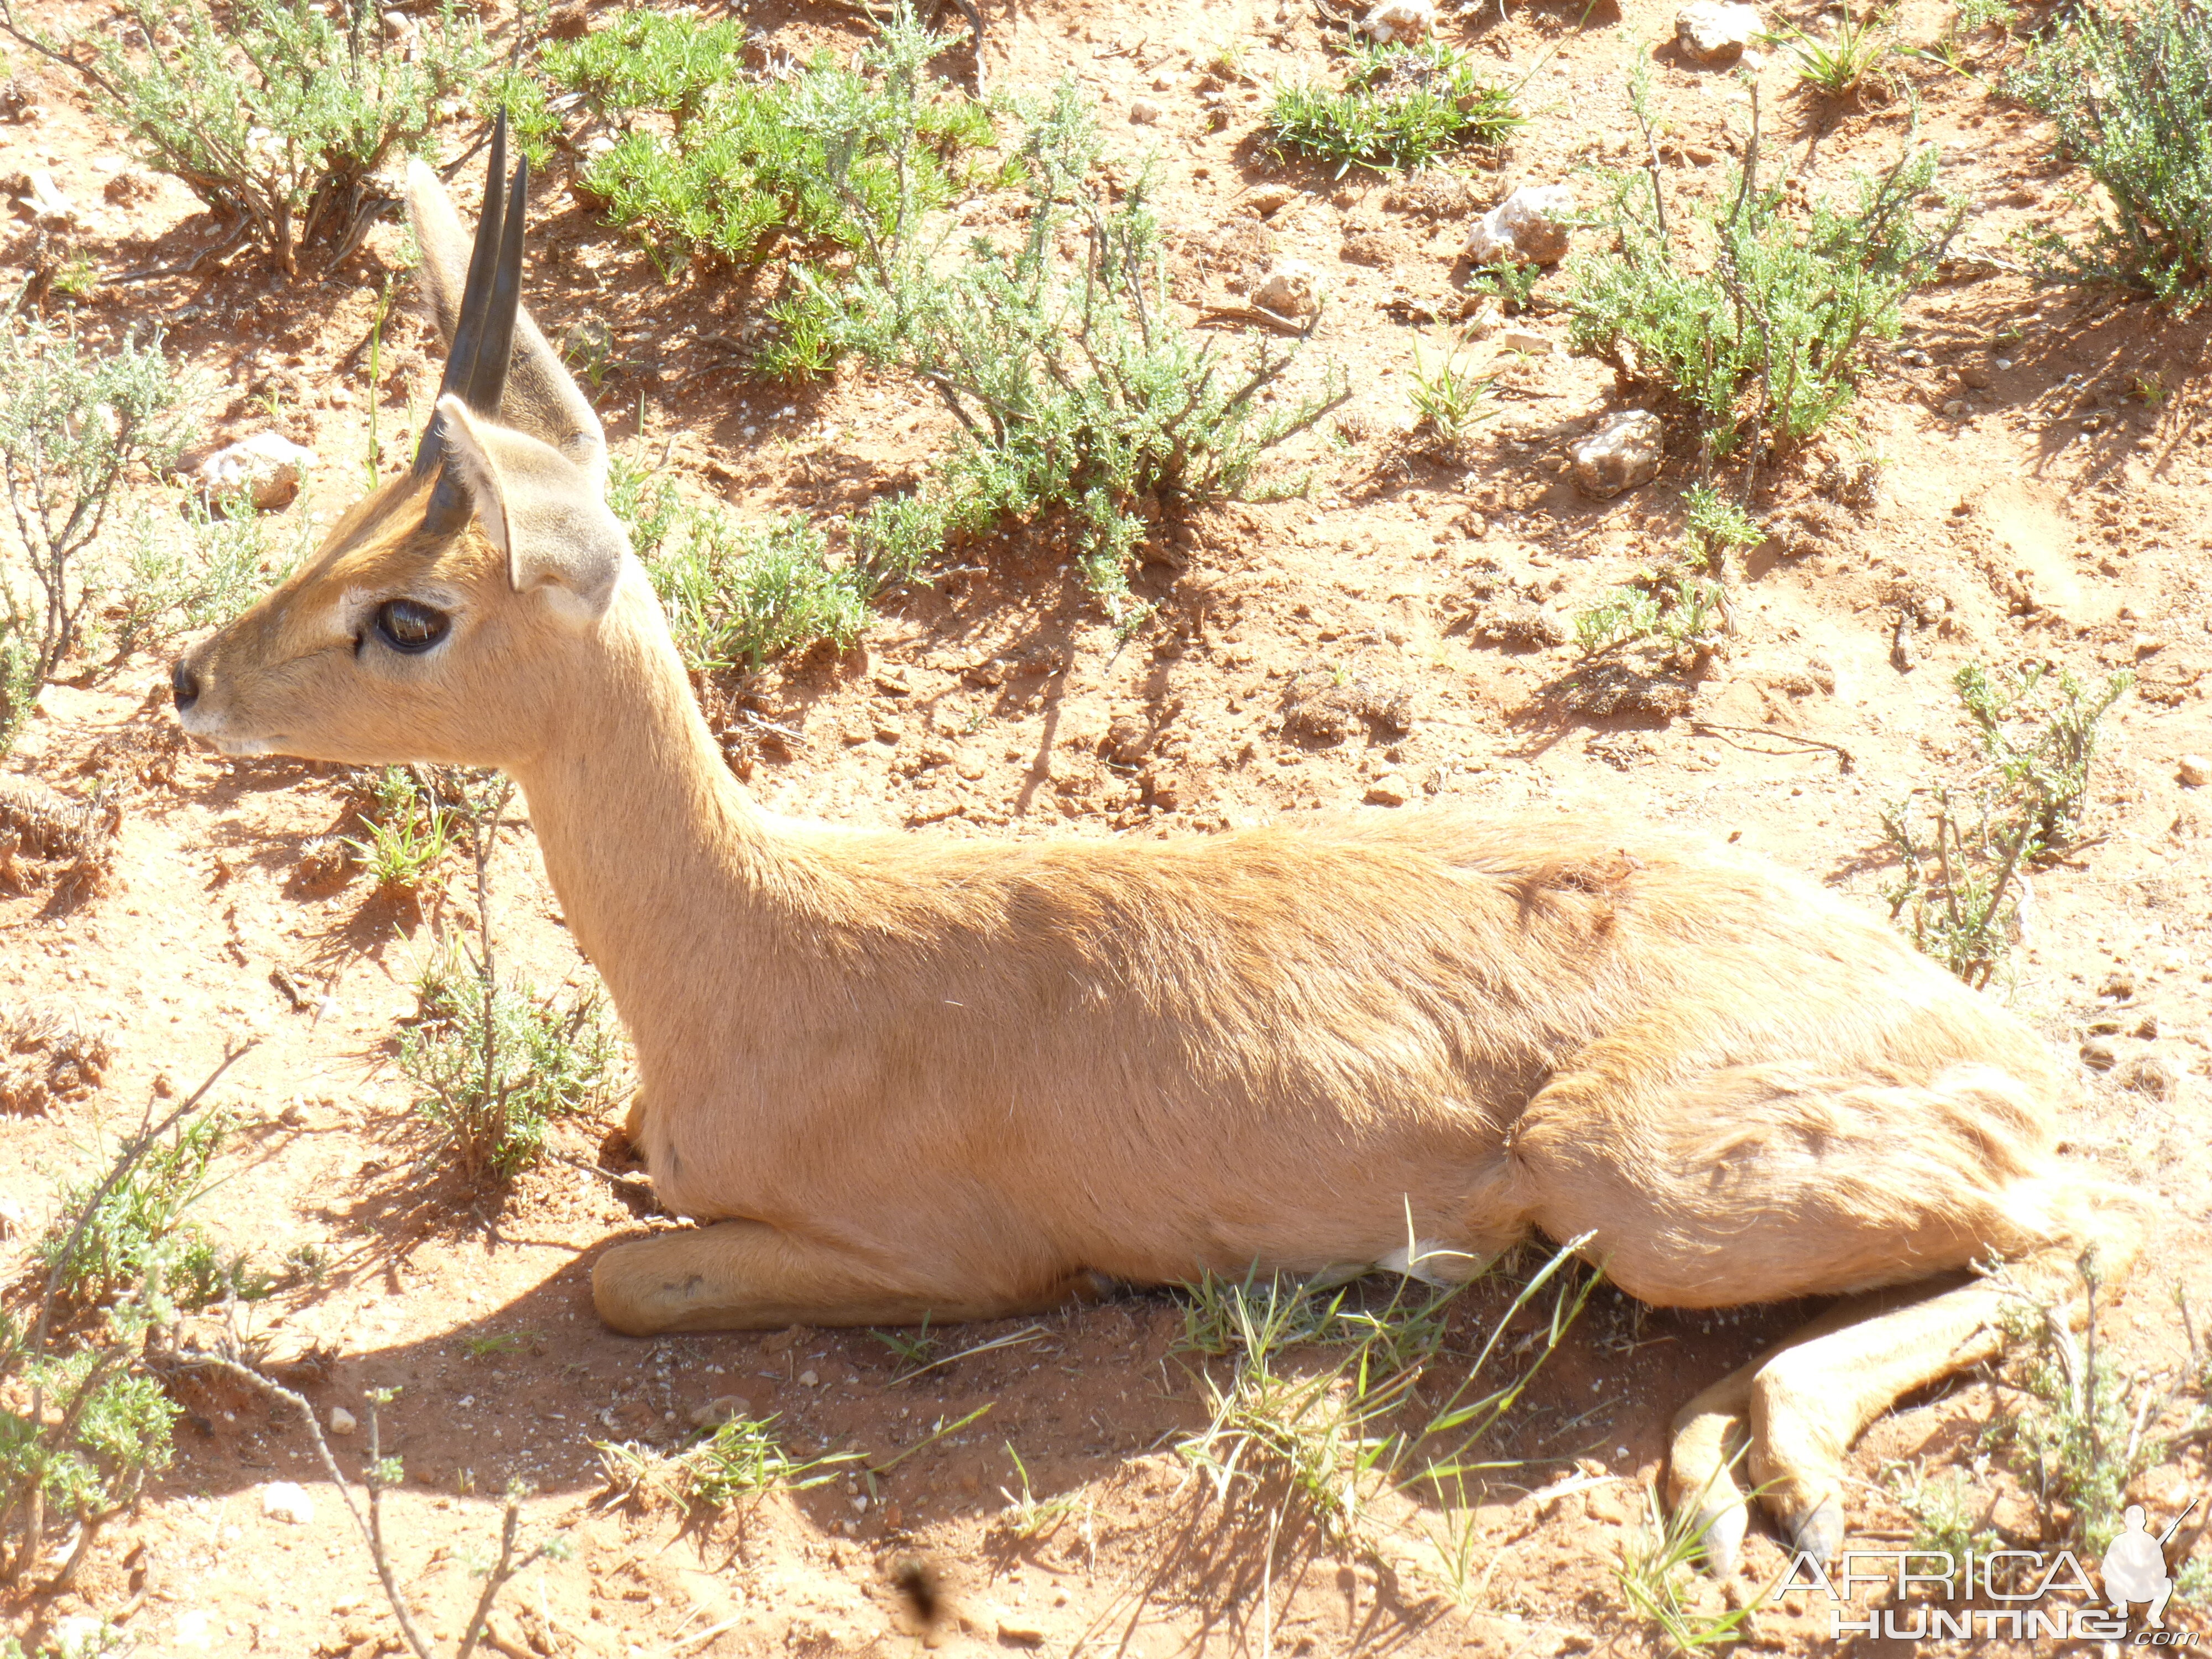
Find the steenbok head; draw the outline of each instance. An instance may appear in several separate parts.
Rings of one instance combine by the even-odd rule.
[[[520,303],[527,159],[504,181],[504,118],[494,133],[483,207],[471,249],[437,176],[418,160],[410,171],[409,210],[434,307],[450,349],[434,410],[410,470],[356,504],[311,559],[242,616],[177,660],[171,678],[183,726],[195,739],[229,755],[283,753],[359,765],[423,761],[513,767],[527,762],[558,726],[580,655],[603,652],[602,628],[630,560],[624,531],[605,502],[605,446],[600,422]]]

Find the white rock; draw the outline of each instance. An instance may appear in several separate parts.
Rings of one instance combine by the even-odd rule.
[[[211,1651],[216,1644],[210,1614],[204,1609],[190,1609],[179,1615],[175,1626],[174,1639],[179,1645],[201,1651]]]
[[[1159,121],[1164,112],[1164,106],[1155,99],[1146,96],[1140,96],[1132,100],[1128,112],[1128,119],[1133,125],[1152,125]]]
[[[1565,256],[1568,246],[1568,219],[1574,209],[1572,191],[1565,185],[1520,187],[1475,222],[1465,247],[1466,258],[1477,266],[1510,264],[1553,264]]]
[[[1301,259],[1287,258],[1281,261],[1251,289],[1252,303],[1284,318],[1299,318],[1312,314],[1321,303],[1322,286],[1320,276],[1312,266]]]
[[[288,1482],[272,1482],[264,1486],[261,1494],[261,1506],[264,1516],[298,1525],[310,1525],[313,1518],[313,1504],[308,1494],[297,1484]]]
[[[0,1238],[22,1237],[27,1230],[27,1216],[23,1206],[15,1199],[0,1199]]]
[[[2185,787],[2200,787],[2212,782],[2212,762],[2202,756],[2191,753],[2180,755],[2178,763],[2179,781]]]
[[[1608,417],[1595,432],[1571,448],[1574,482],[1587,494],[1606,498],[1650,481],[1658,471],[1663,453],[1663,429],[1658,416],[1641,410],[1621,412]]]
[[[810,1368],[799,1373],[796,1380],[800,1386],[809,1388],[819,1387],[820,1380],[818,1374]]]
[[[345,1437],[352,1435],[357,1429],[357,1419],[351,1412],[342,1407],[333,1407],[329,1414],[329,1429],[333,1435]]]
[[[1675,21],[1677,40],[1683,52],[1702,63],[1722,61],[1740,55],[1763,27],[1763,20],[1756,5],[1729,3],[1725,0],[1694,0],[1678,12]]]
[[[210,495],[226,495],[246,489],[257,508],[273,509],[287,504],[296,493],[306,473],[318,465],[315,453],[271,433],[261,433],[234,443],[208,457],[199,466],[198,476],[203,489]]]
[[[1546,335],[1524,328],[1505,329],[1496,336],[1498,349],[1540,356],[1552,356],[1555,349],[1554,343]]]
[[[1411,789],[1402,775],[1393,773],[1380,778],[1368,787],[1364,799],[1367,804],[1391,807],[1403,806],[1411,798]]]
[[[1358,26],[1358,31],[1381,44],[1411,42],[1425,38],[1433,28],[1436,12],[1432,0],[1379,0]]]

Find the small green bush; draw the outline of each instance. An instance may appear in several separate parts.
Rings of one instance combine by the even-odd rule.
[[[371,180],[397,156],[420,148],[436,121],[460,108],[492,74],[495,60],[474,16],[453,0],[412,19],[411,44],[387,32],[380,7],[359,3],[332,9],[306,0],[251,0],[218,11],[205,0],[125,0],[126,33],[93,33],[97,57],[85,63],[52,42],[9,31],[79,71],[108,117],[137,144],[150,165],[182,180],[217,215],[241,218],[273,262],[288,274],[296,270],[299,252],[319,235],[332,240],[341,258],[389,201]]]
[[[320,531],[305,511],[284,517],[264,516],[243,500],[214,505],[190,492],[177,500],[147,504],[133,515],[125,530],[122,565],[107,579],[118,590],[112,629],[118,647],[127,650],[144,641],[204,628],[234,616],[313,547]]]
[[[1341,84],[1333,91],[1302,82],[1279,87],[1268,106],[1264,132],[1278,151],[1296,151],[1336,163],[1339,176],[1356,164],[1380,171],[1419,169],[1460,145],[1502,143],[1524,123],[1507,90],[1485,81],[1468,53],[1431,40],[1416,45],[1353,43]]]
[[[869,580],[850,564],[832,564],[821,532],[797,514],[761,526],[740,526],[719,511],[703,509],[690,514],[672,549],[647,566],[669,615],[672,631],[689,667],[702,672],[720,672],[741,665],[756,671],[769,658],[823,639],[845,647],[857,642],[869,619]]]
[[[538,1157],[550,1124],[558,1118],[599,1109],[610,1097],[618,1065],[619,1042],[597,988],[572,996],[538,997],[520,980],[495,985],[475,963],[449,954],[434,959],[417,983],[418,1020],[401,1038],[400,1067],[421,1091],[416,1109],[450,1142],[465,1175],[513,1176]]]
[[[1931,146],[1907,152],[1880,179],[1863,179],[1847,211],[1813,200],[1802,213],[1790,208],[1784,186],[1759,185],[1755,136],[1741,173],[1732,173],[1718,198],[1697,209],[1698,230],[1687,240],[1673,235],[1659,176],[1649,171],[1612,175],[1602,218],[1618,236],[1614,250],[1583,262],[1567,300],[1576,344],[1608,355],[1639,378],[1666,383],[1702,420],[1711,455],[1727,454],[1749,431],[1786,448],[1818,432],[1853,398],[1867,337],[1893,337],[1904,299],[1931,278],[1964,213],[1961,204],[1940,220],[1923,217],[1914,202],[1935,183],[1937,155]],[[1631,91],[1638,115],[1649,126],[1641,76]],[[1712,246],[1711,262],[1692,262],[1689,245]]]
[[[941,43],[903,14],[848,67],[822,53],[791,79],[750,79],[742,73],[742,30],[732,21],[704,22],[688,15],[631,10],[581,41],[548,48],[540,63],[545,76],[626,131],[585,168],[581,181],[669,275],[695,258],[744,264],[761,262],[780,238],[792,239],[803,258],[897,239],[913,228],[916,216],[951,201],[958,183],[953,157],[992,138],[991,121],[982,106],[927,76],[927,64]]]
[[[2107,198],[2087,246],[2072,246],[2052,232],[2034,243],[2045,274],[2069,282],[2117,283],[2194,306],[2212,291],[2212,18],[2182,0],[2147,0],[2118,8],[2092,2],[2066,14],[2027,48],[2024,61],[2005,79],[2005,91],[2053,120],[2063,153],[2087,169]]]
[[[185,1212],[215,1185],[209,1170],[228,1133],[225,1121],[216,1116],[198,1119],[147,1151],[129,1172],[92,1206],[93,1183],[73,1185],[61,1194],[61,1218],[33,1244],[32,1255],[40,1268],[56,1273],[56,1294],[66,1304],[97,1303],[147,1285],[187,1307],[198,1307],[233,1291],[249,1300],[267,1293],[267,1279],[252,1271],[249,1250],[227,1252],[198,1224],[185,1220]]]
[[[1893,920],[1907,917],[1915,945],[1972,985],[1985,985],[2006,957],[2018,924],[2021,874],[2038,860],[2063,850],[2077,839],[2087,811],[2089,779],[2102,717],[2132,684],[2132,675],[2117,673],[2093,693],[2064,672],[2053,679],[2041,669],[2017,677],[1970,663],[1955,677],[1954,688],[1979,739],[1987,769],[1970,787],[1942,781],[1912,792],[1881,814],[1886,841],[1900,864],[1899,878],[1885,890]]]
[[[927,565],[955,536],[979,536],[1012,524],[1064,514],[1084,576],[1116,620],[1127,620],[1127,570],[1147,518],[1160,509],[1231,496],[1247,486],[1264,452],[1343,401],[1340,376],[1314,397],[1274,404],[1272,390],[1297,352],[1260,344],[1232,358],[1179,323],[1170,307],[1148,174],[1129,179],[1115,200],[1097,174],[1099,145],[1088,102],[1068,83],[1047,105],[1028,108],[1016,163],[1030,202],[1011,247],[976,235],[947,258],[927,246],[859,261],[846,290],[823,301],[835,344],[932,386],[960,422],[962,433],[915,495],[879,501],[855,526],[855,544],[872,576],[900,579]]]
[[[5,753],[38,690],[79,642],[80,627],[100,586],[88,576],[84,557],[105,525],[118,489],[132,471],[170,467],[195,428],[188,409],[198,383],[167,361],[157,332],[142,344],[131,335],[108,356],[88,350],[66,330],[10,313],[0,319],[0,478],[11,511],[14,547],[0,543],[0,753]]]

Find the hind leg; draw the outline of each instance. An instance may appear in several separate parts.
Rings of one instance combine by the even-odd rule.
[[[1913,1282],[2000,1256],[2063,1263],[2083,1243],[2103,1238],[2110,1274],[2133,1255],[2132,1218],[2094,1213],[2050,1158],[2047,1116],[2027,1088],[1994,1067],[1958,1066],[1923,1082],[1895,1075],[1837,1077],[1807,1065],[1780,1063],[1724,1068],[1687,1078],[1656,1074],[1644,1060],[1653,1046],[1595,1045],[1587,1068],[1558,1077],[1527,1109],[1515,1138],[1536,1224],[1554,1238],[1593,1234],[1586,1250],[1627,1292],[1661,1305],[1704,1307],[1845,1293]],[[1794,1537],[1822,1547],[1841,1534],[1841,1458],[1859,1431],[1903,1394],[1994,1353],[2002,1291],[1985,1283],[1950,1291],[1918,1290],[1835,1309],[1771,1353],[1698,1397],[1677,1421],[1681,1464],[1670,1484],[1677,1502],[1695,1504],[1726,1555],[1743,1530],[1740,1494],[1728,1468],[1736,1446],[1748,1445],[1748,1474]]]

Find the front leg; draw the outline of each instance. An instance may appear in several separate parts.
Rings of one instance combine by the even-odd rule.
[[[682,1331],[777,1328],[795,1325],[836,1326],[941,1323],[1022,1316],[1099,1299],[1111,1286],[1097,1274],[1079,1271],[1039,1286],[1015,1290],[930,1285],[890,1274],[866,1259],[756,1221],[727,1220],[611,1246],[600,1256],[592,1273],[594,1304],[604,1322],[620,1333],[641,1336]]]

